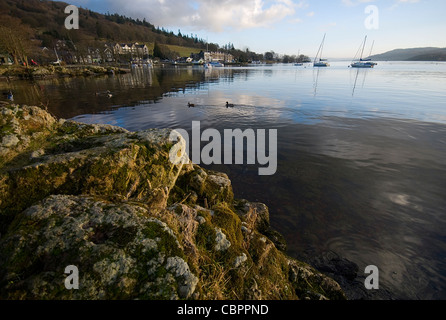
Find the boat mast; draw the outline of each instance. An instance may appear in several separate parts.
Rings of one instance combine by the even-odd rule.
[[[57,62],[61,61],[59,59],[59,57],[57,53],[56,49],[54,46],[54,51],[56,55],[57,61]]]
[[[317,59],[319,55],[320,52],[320,57],[322,57],[322,55],[323,47],[326,35],[325,33],[323,39],[323,40],[321,44],[315,59],[315,63],[316,61],[319,62],[321,61],[317,61]]]
[[[375,41],[373,41],[369,56],[370,58],[372,55],[372,53],[374,46]]]
[[[367,36],[365,36],[364,42],[360,58],[360,62],[361,61],[363,57],[363,53],[364,51],[367,38]]]

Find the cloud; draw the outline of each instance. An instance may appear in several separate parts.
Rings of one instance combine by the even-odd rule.
[[[304,21],[300,18],[295,18],[290,20],[289,19],[289,23],[294,24],[302,23]]]
[[[395,4],[391,7],[390,8],[390,9],[394,9],[398,7],[398,6],[402,4],[405,5],[403,4],[413,3],[417,3],[421,0],[396,0]]]
[[[351,7],[351,6],[355,6],[366,3],[376,2],[378,0],[341,0],[341,1],[343,5]],[[413,3],[417,3],[421,1],[419,0],[394,0],[395,4],[394,2],[393,7],[395,7],[399,5],[400,4]]]
[[[293,16],[297,9],[305,6],[305,1],[297,2],[289,0],[186,0],[182,1],[174,0],[134,0],[130,1],[114,0],[106,0],[109,6],[109,12],[116,11],[140,19],[145,18],[154,25],[185,27],[194,28],[198,30],[208,30],[216,32],[221,32],[227,30],[238,30],[259,27],[267,27],[281,21],[287,17]]]
[[[377,0],[342,0],[342,3],[346,6],[356,6],[360,4],[365,3],[375,2]]]

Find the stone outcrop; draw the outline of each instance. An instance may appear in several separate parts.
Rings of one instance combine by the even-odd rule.
[[[43,110],[36,107],[5,105],[0,107],[1,120],[0,147],[0,299],[345,299],[344,293],[336,282],[307,265],[289,257],[284,253],[285,245],[282,237],[270,227],[268,208],[263,204],[234,199],[231,182],[225,174],[206,170],[190,163],[174,165],[169,161],[169,153],[175,143],[169,140],[171,130],[151,130],[134,133],[121,128],[104,125],[88,125],[71,121],[57,120]],[[67,276],[64,271],[67,266],[76,266],[79,271],[79,290],[66,290],[64,283]]]

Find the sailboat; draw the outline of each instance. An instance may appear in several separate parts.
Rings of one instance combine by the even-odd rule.
[[[54,50],[57,60],[56,62],[52,62],[53,65],[59,65],[60,67],[62,60],[60,60],[57,52],[56,48],[55,47]]]
[[[374,66],[378,65],[378,63],[374,62],[372,62],[370,58],[367,59],[363,59],[363,61],[367,61]],[[369,56],[370,57],[372,56],[373,49],[374,47],[375,41],[373,41]]]
[[[326,59],[322,59],[322,55],[325,39],[326,35],[325,33],[322,42],[320,46],[313,65],[315,67],[329,67],[330,65],[327,61]]]
[[[352,62],[351,67],[356,68],[375,68],[373,67],[377,65],[377,63],[371,61],[371,59],[363,59],[363,55],[366,43],[367,37],[368,36],[365,36],[360,57],[358,61],[354,62]],[[373,50],[373,45],[372,48]]]

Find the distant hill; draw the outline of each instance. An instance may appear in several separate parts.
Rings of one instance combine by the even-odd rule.
[[[421,48],[399,49],[394,50],[381,54],[371,56],[372,59],[376,61],[446,61],[446,48],[441,48],[427,47],[425,48]]]

